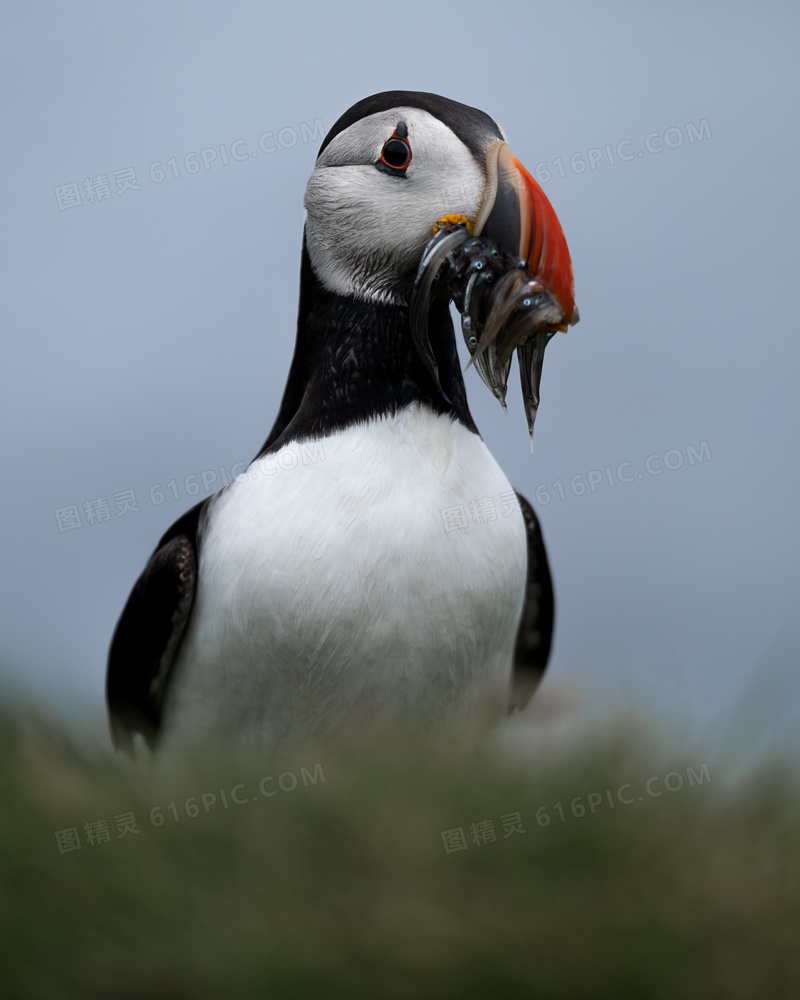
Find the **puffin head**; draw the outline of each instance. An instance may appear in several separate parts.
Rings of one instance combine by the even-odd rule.
[[[452,298],[462,315],[462,332],[479,375],[504,406],[513,351],[517,352],[527,422],[532,441],[544,349],[552,334],[577,322],[571,261],[564,234],[553,209],[537,182],[511,152],[502,129],[485,112],[427,92],[387,91],[359,101],[339,118],[323,141],[305,195],[306,220],[298,329],[305,348],[296,355],[297,383],[308,382],[310,357],[322,357],[308,345],[327,336],[329,347],[322,367],[335,383],[328,406],[347,394],[340,381],[355,383],[355,369],[359,370],[359,394],[365,394],[363,374],[371,357],[375,372],[392,368],[385,355],[394,349],[394,372],[416,381],[430,406],[449,408],[471,427],[448,305]],[[386,408],[386,389],[376,387],[372,404],[358,401],[353,387],[351,409]],[[294,389],[286,396],[276,428],[284,427],[302,394]],[[405,390],[394,388],[398,398],[406,398]]]
[[[421,92],[387,91],[359,101],[337,120],[323,142],[305,194],[307,248],[314,274],[327,290],[369,301],[407,306],[422,255],[440,219],[464,222],[471,233],[492,238],[507,254],[527,262],[532,273],[541,277],[560,304],[567,320],[575,314],[572,268],[566,241],[553,209],[537,182],[512,154],[501,128],[485,112],[436,95]]]

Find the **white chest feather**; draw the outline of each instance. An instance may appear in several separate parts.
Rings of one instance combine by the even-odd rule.
[[[381,418],[316,441],[289,445],[285,451],[254,463],[241,478],[215,498],[202,539],[197,596],[191,622],[176,665],[167,714],[168,739],[195,738],[214,725],[243,730],[274,744],[404,717],[427,728],[488,712],[502,713],[507,705],[513,648],[523,600],[526,559],[525,528],[508,482],[481,440],[457,423],[415,405],[393,418]]]

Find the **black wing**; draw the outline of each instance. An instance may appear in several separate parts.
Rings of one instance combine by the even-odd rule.
[[[525,598],[515,647],[513,685],[511,707],[522,708],[527,704],[539,683],[546,667],[550,651],[554,619],[554,597],[548,561],[540,526],[532,506],[521,494],[516,492],[526,525],[528,566]]]
[[[106,687],[112,741],[115,747],[133,756],[133,735],[139,731],[153,748],[159,731],[164,694],[171,670],[193,605],[197,576],[197,524],[204,502],[192,509],[170,528],[163,537],[133,589],[116,627],[109,652]]]

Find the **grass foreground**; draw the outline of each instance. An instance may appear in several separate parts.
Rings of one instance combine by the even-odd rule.
[[[537,756],[490,751],[445,754],[395,743],[301,760],[282,768],[215,760],[197,761],[181,775],[133,769],[106,753],[79,748],[54,725],[0,715],[0,994],[7,998],[361,998],[683,998],[800,998],[800,814],[795,773],[775,766],[726,785],[723,764],[654,746],[633,729]]]

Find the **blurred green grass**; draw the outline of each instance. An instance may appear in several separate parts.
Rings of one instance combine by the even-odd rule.
[[[486,746],[472,751],[417,745],[388,737],[382,745],[314,754],[284,766],[224,759],[216,752],[179,774],[131,768],[108,753],[75,745],[57,723],[0,714],[0,994],[11,998],[398,997],[685,998],[800,998],[800,814],[795,771],[773,764],[732,785],[725,782],[725,761],[703,761],[676,746],[655,746],[634,726],[545,753],[514,756]],[[108,840],[90,845],[83,825],[101,819],[108,823]],[[61,853],[55,832],[76,828],[82,847]],[[475,844],[471,826],[490,819],[496,839]],[[441,832],[460,829],[467,847],[447,853]],[[139,832],[119,837],[114,818],[132,812]],[[507,833],[515,812],[525,832]]]

